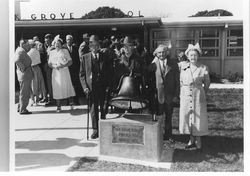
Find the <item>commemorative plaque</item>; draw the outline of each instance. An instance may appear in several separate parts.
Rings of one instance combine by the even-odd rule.
[[[128,125],[123,125],[116,124],[112,125],[112,143],[117,143],[134,144],[139,144],[144,145],[144,126]]]

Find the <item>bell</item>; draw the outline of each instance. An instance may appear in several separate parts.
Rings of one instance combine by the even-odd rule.
[[[141,97],[143,96],[142,95],[139,82],[137,77],[134,77],[134,76],[130,74],[129,76],[125,76],[121,78],[120,85],[120,89],[117,96],[116,96],[110,100],[110,105],[117,107],[117,108],[130,110],[135,109],[141,109],[146,107],[147,103],[145,99]]]

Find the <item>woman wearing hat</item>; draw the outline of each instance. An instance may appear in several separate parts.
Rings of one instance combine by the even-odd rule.
[[[201,136],[208,135],[208,125],[207,110],[206,93],[208,90],[210,85],[210,81],[209,74],[207,66],[204,65],[198,62],[197,61],[201,53],[201,49],[198,43],[195,45],[190,44],[185,52],[185,54],[190,62],[186,62],[186,64],[182,64],[180,70],[180,83],[181,87],[180,98],[180,102],[179,125],[179,129],[181,134],[190,134],[190,140],[185,148],[188,149],[195,147],[199,151],[201,151],[202,145]]]
[[[54,43],[55,49],[51,51],[50,52],[48,64],[53,69],[52,72],[52,80],[53,98],[56,100],[57,104],[57,112],[61,112],[61,99],[65,99],[68,98],[70,99],[71,109],[73,109],[73,97],[75,96],[75,92],[72,83],[68,67],[72,64],[72,60],[67,49],[62,49],[62,43],[63,43],[62,39],[58,36],[56,36],[53,42]]]

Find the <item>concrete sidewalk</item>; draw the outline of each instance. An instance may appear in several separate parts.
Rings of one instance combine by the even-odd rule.
[[[30,115],[20,115],[16,112],[15,121],[15,148],[16,146],[15,155],[15,161],[16,171],[65,171],[81,157],[87,156],[96,157],[99,155],[98,140],[91,140],[87,141],[86,137],[87,115],[87,110],[85,105],[80,106],[75,106],[75,108],[72,112],[68,106],[64,106],[61,113],[56,113],[56,107],[47,107],[41,106],[27,108],[34,113]]]
[[[62,106],[62,112],[56,114],[56,107],[50,107],[38,106],[34,107],[28,106],[28,109],[33,113],[29,115],[20,115],[16,111],[15,116],[15,171],[59,171],[63,172],[68,170],[73,165],[82,157],[89,157],[97,159],[122,163],[138,164],[147,166],[170,169],[171,163],[169,160],[171,160],[174,150],[166,146],[163,152],[163,162],[145,162],[137,160],[119,158],[115,157],[100,157],[99,152],[99,139],[93,140],[91,139],[87,140],[87,105],[83,105],[79,106],[75,106],[71,111],[69,106]],[[107,119],[116,117],[120,114],[108,114]],[[90,121],[90,127],[92,126]],[[91,135],[92,130],[90,130]]]

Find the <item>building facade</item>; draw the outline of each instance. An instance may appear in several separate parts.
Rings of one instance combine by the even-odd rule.
[[[68,34],[73,34],[76,44],[80,44],[82,39],[81,37],[83,33],[95,34],[108,37],[112,35],[119,36],[131,35],[135,38],[140,38],[144,46],[152,53],[158,44],[167,44],[171,49],[171,57],[176,59],[179,52],[185,51],[189,43],[194,44],[198,42],[202,49],[202,54],[200,58],[200,62],[208,66],[211,73],[212,72],[224,76],[230,73],[232,74],[237,73],[243,76],[243,20],[232,17],[191,17],[183,19],[159,18],[133,17],[131,18],[96,19],[78,19],[56,20],[20,20],[15,22],[15,31],[16,43],[21,38],[31,38],[36,35],[42,40],[44,35],[47,33],[51,33],[55,35],[60,34],[63,38]]]

